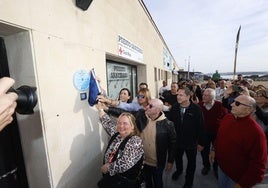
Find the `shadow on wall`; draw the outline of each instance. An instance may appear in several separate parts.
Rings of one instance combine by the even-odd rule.
[[[97,183],[101,176],[100,168],[102,164],[103,154],[101,147],[101,139],[99,134],[101,126],[99,123],[99,119],[98,114],[94,107],[90,107],[86,100],[80,102],[80,93],[76,101],[78,101],[74,107],[74,114],[82,110],[84,119],[85,130],[85,134],[80,134],[74,137],[70,150],[70,157],[71,163],[68,167],[63,174],[56,187],[57,188],[92,188],[97,187]],[[107,139],[102,142],[107,143]],[[105,138],[103,134],[101,138]]]
[[[77,187],[81,188],[96,187],[96,180],[94,181],[90,181],[91,177],[95,176],[94,175],[94,174],[98,174],[98,170],[100,165],[100,159],[102,158],[102,154],[97,155],[93,160],[89,161],[87,160],[92,157],[90,157],[90,153],[88,152],[85,153],[84,150],[88,145],[87,141],[86,136],[85,136],[81,134],[74,138],[71,148],[70,155],[71,163],[64,173],[63,174],[57,186],[57,188],[73,188]]]

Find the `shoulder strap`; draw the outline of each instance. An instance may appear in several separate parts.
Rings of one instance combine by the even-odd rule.
[[[120,155],[122,155],[122,149],[123,151],[127,142],[132,136],[127,136],[120,144],[118,148],[112,161],[112,162],[116,160],[119,156]]]
[[[123,150],[127,142],[132,136],[127,136],[120,144],[118,148],[118,150]]]
[[[132,136],[127,136],[120,144],[116,153],[116,156],[119,150],[123,150],[127,142]],[[113,135],[112,136],[108,143],[106,150],[107,151],[111,144],[114,140],[119,134],[119,132],[118,132]]]
[[[119,132],[117,132],[113,135],[112,136],[108,143],[106,150],[107,151],[113,141],[119,134]]]
[[[120,144],[115,154],[115,156],[114,156],[112,161],[115,161],[117,159],[119,152],[120,150],[121,152],[124,148],[127,142],[132,136],[127,136]],[[111,139],[110,139],[108,144],[106,150],[107,151],[113,141],[119,134],[119,132],[115,133],[114,135],[112,135]]]

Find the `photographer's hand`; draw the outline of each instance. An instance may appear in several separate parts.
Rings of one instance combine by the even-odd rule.
[[[17,105],[16,101],[18,97],[19,96],[15,93],[14,92],[6,93],[13,85],[15,82],[13,79],[6,77],[0,79],[0,131],[7,125],[11,123],[13,121],[13,117],[12,116],[15,111],[16,105]]]

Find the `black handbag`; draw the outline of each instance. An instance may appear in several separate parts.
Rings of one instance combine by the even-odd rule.
[[[101,188],[137,188],[140,186],[137,186],[137,181],[135,180],[131,180],[123,176],[117,175],[112,176],[108,175],[104,175],[100,181],[98,183],[98,187]]]

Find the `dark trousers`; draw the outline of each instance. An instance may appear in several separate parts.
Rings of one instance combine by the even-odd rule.
[[[197,149],[196,147],[194,148],[189,148],[191,149],[183,148],[177,148],[175,156],[176,167],[177,171],[182,171],[183,169],[183,156],[184,152],[186,153],[187,161],[187,166],[186,171],[185,182],[188,184],[193,184],[195,170],[196,168],[196,163]]]
[[[216,137],[216,133],[211,133],[207,132],[205,133],[204,142],[204,148],[201,152],[202,159],[203,163],[203,166],[207,168],[210,168],[211,164],[210,166],[209,155],[211,146],[213,143]],[[213,169],[217,171],[218,164],[217,163],[216,158],[213,164]]]
[[[146,188],[163,188],[163,182],[162,177],[164,168],[155,167],[144,164],[143,173],[144,171],[144,178],[146,186]]]
[[[20,187],[18,181],[17,177],[17,173],[15,172],[16,173],[7,176],[7,177],[0,179],[0,188],[18,188]]]

